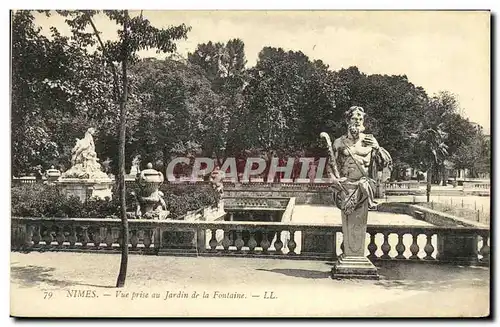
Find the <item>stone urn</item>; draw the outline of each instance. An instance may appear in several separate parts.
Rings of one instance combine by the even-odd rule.
[[[51,166],[51,168],[47,170],[45,174],[46,178],[46,182],[49,184],[54,184],[59,178],[61,176],[61,172],[58,170],[53,167],[55,166]]]
[[[162,173],[152,168],[152,164],[148,162],[147,169],[144,170],[137,176],[136,181],[137,186],[135,194],[136,200],[136,218],[155,219],[165,219],[169,213],[166,209],[166,205],[163,198],[163,194],[159,189],[159,188],[165,180]]]

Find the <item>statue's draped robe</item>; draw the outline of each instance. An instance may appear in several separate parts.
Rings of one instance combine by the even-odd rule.
[[[368,174],[356,181],[348,180],[342,183],[348,194],[335,189],[333,194],[335,203],[339,209],[343,210],[347,216],[366,202],[371,210],[376,207],[377,203],[375,200],[375,191],[378,172],[387,167],[391,168],[392,163],[392,159],[389,153],[385,149],[380,147],[379,149],[372,149],[370,163],[368,169]]]

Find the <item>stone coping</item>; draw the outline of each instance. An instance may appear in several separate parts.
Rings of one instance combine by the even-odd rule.
[[[379,205],[378,210],[382,212],[403,213],[410,215],[416,219],[423,220],[436,226],[453,227],[464,227],[484,229],[489,229],[491,226],[485,224],[469,220],[422,206],[416,204],[400,202],[384,202]],[[422,212],[422,215],[418,214]]]
[[[105,178],[99,179],[89,179],[69,178],[63,178],[55,181],[56,184],[90,184],[105,183],[109,183],[110,184],[115,182],[111,179],[103,179]]]
[[[489,228],[490,226],[486,224],[481,223],[469,220],[446,213],[435,210],[425,207],[411,204],[409,206],[419,211],[426,213],[432,213],[430,214],[438,215],[443,218],[452,221],[465,227],[466,227]]]

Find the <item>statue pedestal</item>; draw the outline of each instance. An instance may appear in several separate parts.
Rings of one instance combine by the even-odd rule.
[[[365,200],[359,208],[355,209],[351,214],[347,215],[342,210],[342,224],[344,252],[332,268],[332,277],[336,279],[344,278],[359,279],[379,279],[377,269],[365,255],[366,231],[368,211],[368,204]]]
[[[106,197],[112,200],[112,192],[113,180],[109,179],[89,179],[67,178],[61,178],[55,183],[61,191],[61,193],[68,197],[72,196],[77,197],[84,203],[91,198],[106,199]]]
[[[363,279],[378,280],[379,276],[376,268],[370,260],[363,256],[362,257],[348,256],[341,256],[336,263],[332,269],[332,278],[337,279]]]

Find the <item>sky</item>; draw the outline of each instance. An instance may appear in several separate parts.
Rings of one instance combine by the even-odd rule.
[[[193,28],[188,34],[188,40],[178,41],[178,53],[185,57],[200,43],[213,42],[225,42],[233,38],[241,38],[245,44],[245,51],[249,66],[253,66],[261,49],[265,46],[281,47],[287,50],[301,51],[313,59],[321,59],[334,70],[356,66],[364,73],[373,74],[406,75],[413,84],[421,86],[431,95],[441,91],[449,91],[456,95],[460,103],[462,115],[483,126],[486,132],[490,133],[490,13],[478,11],[175,11],[147,10],[142,13],[155,27],[166,27],[183,23]],[[64,33],[70,32],[62,17],[55,15],[49,18],[39,15],[36,22],[46,30],[53,25]],[[95,23],[105,39],[116,37],[116,27],[105,16],[95,18]],[[142,52],[142,56],[166,57],[150,51]]]

